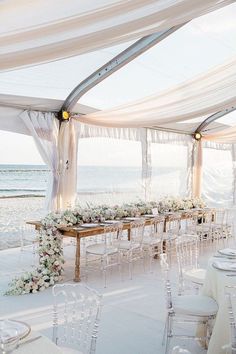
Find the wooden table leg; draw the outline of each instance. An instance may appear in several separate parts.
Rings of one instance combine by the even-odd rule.
[[[75,274],[74,281],[76,282],[80,282],[80,238],[81,237],[77,236],[76,241],[76,249],[75,266]]]
[[[131,237],[131,231],[130,227],[127,231],[128,241],[130,241]]]

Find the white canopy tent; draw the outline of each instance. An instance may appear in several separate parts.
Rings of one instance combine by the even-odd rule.
[[[167,1],[101,1],[82,2],[72,1],[69,10],[65,1],[57,1],[55,11],[48,11],[52,6],[55,10],[55,1],[33,3],[28,0],[24,0],[19,8],[19,2],[8,0],[0,4],[1,10],[0,41],[2,45],[1,50],[0,66],[3,92],[0,96],[0,129],[28,135],[32,135],[44,161],[50,168],[54,180],[50,187],[48,208],[52,210],[61,209],[73,205],[76,195],[77,144],[79,138],[99,136],[140,141],[142,148],[142,175],[146,198],[150,198],[151,168],[151,144],[169,142],[186,145],[188,152],[188,186],[187,190],[189,194],[200,195],[201,187],[202,144],[192,139],[192,135],[206,118],[223,110],[232,111],[231,116],[234,121],[234,106],[236,102],[235,67],[235,47],[218,56],[212,65],[207,60],[194,71],[195,75],[189,70],[186,81],[181,77],[161,85],[158,81],[159,73],[153,63],[145,62],[151,73],[147,78],[151,85],[140,85],[140,93],[136,88],[132,94],[129,86],[125,88],[127,80],[136,87],[127,73],[133,61],[99,85],[100,91],[108,82],[108,92],[114,90],[117,98],[117,79],[121,78],[121,99],[130,102],[125,104],[114,98],[113,103],[124,104],[117,108],[111,108],[108,102],[108,110],[97,112],[96,108],[79,104],[74,108],[70,121],[59,121],[57,116],[62,107],[64,100],[50,97],[65,98],[76,83],[76,65],[81,69],[80,79],[85,79],[83,71],[88,75],[106,61],[110,59],[122,49],[128,46],[127,42],[174,26],[183,24],[199,16],[218,9],[222,9],[192,21],[177,31],[148,52],[143,57],[155,54],[159,55],[164,42],[173,44],[173,37],[190,32],[191,37],[193,29],[198,30],[199,23],[210,23],[205,19],[213,17],[212,24],[220,16],[228,16],[226,9],[230,6],[230,13],[236,12],[234,1],[188,1],[173,0]],[[231,149],[234,162],[234,129],[228,130],[232,123],[223,118],[204,128],[204,141],[213,140],[225,143],[224,148]],[[131,75],[132,80],[137,74],[137,67],[146,69],[143,61],[140,65],[139,58],[134,60],[134,70]],[[102,104],[96,99],[98,87],[90,98],[95,98],[91,106],[101,108]],[[59,62],[18,70],[13,70],[61,59]],[[51,99],[42,97],[42,86],[48,79],[51,86],[45,87],[44,94]],[[39,98],[29,97],[34,90]],[[61,60],[83,53],[87,53],[71,59]],[[60,77],[58,90],[58,79],[53,82],[57,73]],[[18,95],[25,91],[26,97]],[[222,42],[218,41],[217,45],[221,48]],[[130,93],[128,100],[125,89]],[[154,72],[154,80],[149,81]],[[103,51],[89,53],[98,49]],[[54,79],[50,83],[50,74]],[[204,142],[205,146],[212,143]],[[118,47],[108,48],[118,44]]]

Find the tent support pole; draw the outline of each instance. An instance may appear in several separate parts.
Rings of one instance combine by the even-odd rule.
[[[218,112],[206,118],[198,127],[195,131],[195,133],[201,133],[203,130],[204,129],[213,122],[226,115],[236,110],[236,106],[232,106],[232,107],[226,109]]]
[[[89,76],[75,87],[65,100],[60,112],[59,113],[59,119],[63,119],[63,112],[70,112],[81,97],[87,92],[106,78],[121,68],[152,47],[164,39],[183,26],[185,23],[170,28],[170,29],[149,35],[144,37],[137,41],[112,59]]]

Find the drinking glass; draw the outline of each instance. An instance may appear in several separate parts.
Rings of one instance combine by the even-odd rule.
[[[0,354],[5,354],[12,353],[14,349],[16,349],[18,345],[19,339],[18,333],[16,329],[15,328],[7,327],[3,328],[3,326],[0,330]]]

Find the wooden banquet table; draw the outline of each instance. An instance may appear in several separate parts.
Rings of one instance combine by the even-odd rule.
[[[75,268],[74,281],[79,283],[80,279],[80,261],[81,251],[80,242],[82,238],[84,238],[99,235],[104,233],[104,226],[100,226],[98,222],[98,227],[84,228],[79,225],[75,225],[67,227],[58,227],[59,231],[62,233],[63,237],[72,237],[76,238],[76,249],[75,264]],[[130,239],[130,223],[124,220],[120,220],[123,224],[123,230],[127,230],[128,235],[128,239]],[[42,224],[38,221],[28,221],[27,223],[35,226],[36,230],[39,230]],[[165,215],[165,221],[164,230],[165,230],[169,215],[175,213],[171,213],[163,214],[158,215]],[[150,225],[152,218],[148,218],[143,215],[141,216],[146,218],[145,226]],[[182,219],[186,219],[186,212],[188,211],[183,211],[181,217]]]

